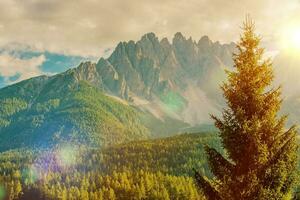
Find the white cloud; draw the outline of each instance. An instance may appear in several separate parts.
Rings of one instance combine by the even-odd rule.
[[[292,19],[300,19],[299,12],[300,8],[300,4],[298,0],[281,1],[277,0],[232,0],[228,1],[220,0],[188,0],[184,1],[180,0],[103,0],[99,1],[95,0],[41,0],[0,0],[0,19],[1,23],[0,34],[0,46],[12,42],[24,43],[43,51],[47,50],[51,52],[85,56],[101,56],[106,48],[113,48],[119,41],[136,40],[140,38],[145,32],[155,32],[161,37],[165,36],[170,37],[176,32],[181,31],[186,35],[198,39],[203,35],[208,35],[214,40],[220,40],[224,42],[236,40],[240,31],[239,26],[246,13],[250,13],[256,21],[258,30],[264,36],[274,35],[281,26],[281,25]]]
[[[12,83],[9,79],[9,77],[18,76],[18,79],[13,81],[14,82],[20,81],[26,79],[43,74],[42,69],[41,71],[40,67],[46,60],[45,56],[43,55],[38,56],[27,59],[22,59],[13,55],[11,55],[7,53],[4,53],[0,55],[0,75],[3,76],[8,84]]]

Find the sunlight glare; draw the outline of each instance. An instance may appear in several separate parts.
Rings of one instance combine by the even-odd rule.
[[[284,26],[281,36],[281,45],[284,49],[289,51],[289,53],[295,54],[299,54],[300,52],[300,25],[290,25],[285,27]]]
[[[76,162],[77,153],[76,149],[75,149],[71,146],[65,146],[63,147],[62,147],[58,150],[57,155],[58,162],[61,167],[67,167],[75,164]]]
[[[34,166],[32,166],[28,169],[23,169],[22,171],[22,175],[23,181],[27,184],[31,184],[35,183],[38,179],[38,171],[36,167]]]

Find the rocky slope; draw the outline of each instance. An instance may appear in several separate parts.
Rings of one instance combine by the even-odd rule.
[[[166,116],[174,118],[194,125],[208,122],[208,114],[211,112],[216,112],[221,102],[218,90],[218,86],[225,76],[224,69],[233,65],[231,56],[235,47],[234,43],[228,44],[221,44],[218,42],[212,42],[206,35],[197,42],[190,38],[186,39],[181,33],[176,33],[171,43],[166,37],[160,40],[153,33],[149,33],[141,37],[139,41],[120,42],[112,54],[108,59],[101,58],[96,64],[88,62],[82,64],[78,67],[67,72],[74,74],[77,80],[85,80],[97,87],[101,88],[107,93],[121,98],[142,109],[150,112],[158,118],[163,120]]]

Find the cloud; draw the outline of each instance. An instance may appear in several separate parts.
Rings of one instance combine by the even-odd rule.
[[[0,47],[0,88],[6,85],[35,76],[43,74],[51,75],[63,72],[71,68],[76,67],[82,62],[87,61],[97,62],[99,58],[97,57],[85,57],[68,55],[53,53],[46,51],[40,51],[37,49],[24,44],[16,43],[12,43]],[[107,56],[112,50],[108,49],[104,52],[103,56]]]
[[[146,32],[155,32],[161,37],[165,36],[170,37],[176,32],[181,31],[186,35],[198,39],[203,35],[208,35],[215,40],[220,40],[224,42],[236,40],[240,31],[239,26],[246,13],[250,13],[256,21],[258,30],[267,38],[272,38],[278,28],[288,20],[300,18],[299,13],[300,6],[298,0],[281,1],[275,0],[233,0],[229,1],[219,0],[189,0],[185,1],[179,0],[153,0],[149,1],[143,0],[76,0],[78,1],[70,0],[0,0],[0,46],[12,42],[24,43],[42,51],[47,51],[65,54],[85,56],[99,56],[103,55],[106,49],[114,47],[119,41],[130,40],[130,39],[137,40]]]
[[[30,58],[22,59],[18,57],[16,57],[7,53],[4,53],[0,55],[0,76],[4,77],[4,81],[8,84],[26,79],[43,74],[42,69],[41,71],[40,67],[46,60],[45,56],[43,55],[38,56]]]

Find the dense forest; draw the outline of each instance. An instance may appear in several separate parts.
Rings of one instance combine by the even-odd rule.
[[[133,142],[101,148],[90,148],[77,144],[61,144],[51,149],[38,149],[34,150],[22,149],[7,151],[0,154],[0,200],[15,200],[50,199],[144,199],[206,199],[195,185],[193,177],[193,167],[208,177],[212,177],[207,162],[204,148],[208,145],[217,149],[224,155],[226,155],[222,149],[216,133],[195,133],[193,134],[184,134],[162,139],[158,139]]]
[[[222,152],[219,141],[215,134],[209,133],[196,133],[194,134],[185,134],[162,139],[148,140],[117,145],[112,146],[101,149],[93,149],[82,146],[78,144],[61,144],[52,149],[36,150],[21,149],[3,152],[0,157],[0,199],[39,199],[157,199],[203,199],[204,197],[199,192],[194,184],[192,168],[197,169],[208,176],[211,176],[207,164],[204,152],[204,146],[209,145],[219,149]]]

